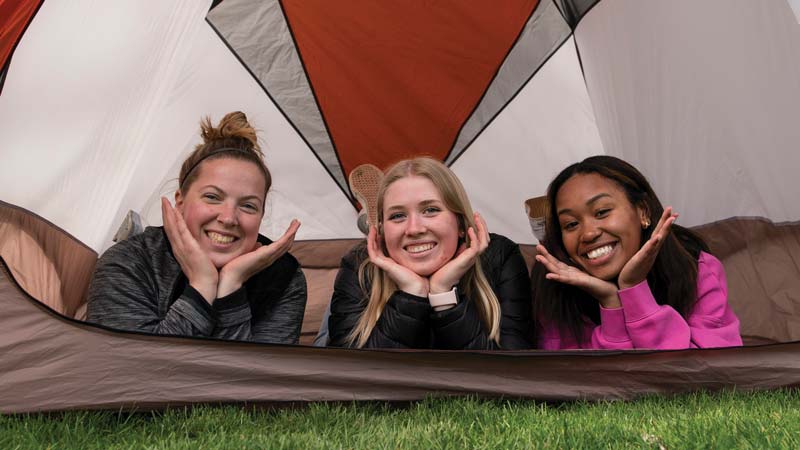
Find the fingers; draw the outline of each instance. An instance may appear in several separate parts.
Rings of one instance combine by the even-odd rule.
[[[487,248],[490,241],[490,238],[487,225],[480,213],[474,212],[474,221],[476,225],[477,231],[477,235],[482,248],[481,252]]]
[[[194,238],[189,231],[184,219],[165,197],[162,197],[162,217],[165,229],[171,241],[182,244],[184,240],[189,239],[194,240]]]
[[[595,277],[583,271],[577,267],[571,266],[559,260],[549,253],[543,245],[539,244],[536,248],[539,253],[536,258],[549,272],[545,274],[545,278],[552,281],[577,287],[585,291],[590,295],[599,300],[604,299],[616,293],[615,287],[613,284]]]
[[[282,235],[281,239],[287,238],[286,239],[293,241],[297,232],[302,224],[296,219],[293,219],[290,224],[283,236]]]
[[[471,239],[475,239],[471,242],[477,242],[478,246],[478,254],[483,253],[489,245],[490,239],[488,228],[485,221],[481,215],[478,212],[474,213],[475,231],[471,237]]]
[[[672,207],[667,207],[662,214],[651,236],[623,267],[618,277],[618,283],[619,287],[624,288],[634,286],[646,278],[652,267],[660,251],[660,249],[670,232],[672,225],[679,215],[673,213]]]
[[[217,269],[207,255],[201,250],[199,245],[189,230],[182,216],[171,204],[166,198],[162,197],[162,216],[165,230],[174,258],[189,281],[190,285],[197,289],[206,300],[210,302],[214,300],[217,288],[218,276]]]
[[[277,240],[272,244],[277,244],[278,247],[284,252],[288,251],[291,247],[294,241],[297,232],[301,224],[297,219],[293,219],[285,233]]]
[[[662,214],[650,238],[642,248],[649,251],[654,250],[658,250],[663,243],[670,231],[672,225],[678,217],[678,214],[674,214],[672,207],[667,207]]]
[[[182,215],[177,212],[173,207],[172,209],[173,216],[176,228],[182,240],[191,239],[191,242],[195,240],[188,228],[184,219]]]
[[[367,250],[370,261],[378,267],[388,271],[391,267],[380,246],[377,230],[378,229],[371,224],[367,239]]]
[[[536,256],[536,260],[543,264],[548,271],[552,272],[556,272],[560,271],[569,266],[564,263],[549,253],[543,245],[540,244],[535,247],[540,254]]]
[[[561,270],[559,266],[555,263],[546,258],[541,255],[537,255],[536,260],[542,264],[543,264],[548,273],[559,273]]]
[[[673,210],[671,206],[668,206],[663,212],[655,228],[654,227],[653,235],[659,235],[663,236],[670,228],[672,223],[676,220],[678,216],[677,214],[673,214]]]
[[[488,245],[488,243],[484,246],[480,241],[480,239],[473,228],[469,227],[467,230],[469,245],[468,247],[466,243],[462,243],[457,250],[452,260],[458,260],[460,264],[470,265],[472,260],[482,253]]]
[[[548,271],[550,273],[556,273],[560,271],[560,267],[556,263],[545,257],[541,255],[537,255],[536,258],[537,261],[544,265],[544,266]]]
[[[662,217],[650,238],[643,245],[637,254],[639,254],[645,260],[654,260],[670,231],[672,223],[674,223],[676,216]]]
[[[460,256],[464,251],[468,248],[465,242],[462,242],[459,246],[456,251],[455,256],[456,257]]]
[[[475,228],[469,226],[466,231],[468,238],[469,246],[467,246],[463,249],[459,248],[455,256],[460,258],[463,254],[465,258],[473,258],[482,253],[487,249],[490,241],[490,238],[486,224],[481,215],[477,211],[474,215]]]
[[[535,257],[537,261],[544,265],[548,272],[545,276],[546,279],[562,283],[573,284],[577,285],[576,276],[582,272],[574,267],[570,266],[559,260],[552,255],[540,244],[536,249],[541,253]]]
[[[556,259],[552,254],[551,255],[545,246],[541,244],[537,244],[536,249],[539,254],[536,256],[541,256],[547,259],[548,260],[558,261],[557,257]]]
[[[677,214],[672,214],[668,217],[659,231],[659,235],[663,237],[664,237],[669,234],[672,224],[677,220],[678,216]]]
[[[370,260],[374,261],[378,257],[377,240],[377,230],[374,225],[370,225],[368,234],[367,239],[367,249]]]
[[[169,200],[164,197],[161,197],[161,201],[162,219],[165,228],[168,234],[174,229],[174,220],[172,216],[173,210]]]
[[[409,269],[399,264],[389,256],[384,255],[380,242],[380,238],[377,229],[374,225],[370,225],[369,232],[367,236],[367,250],[370,262],[383,271],[396,283],[399,289],[412,294],[420,296],[428,295],[429,287],[427,278],[423,278],[418,275]]]
[[[540,244],[536,244],[536,250],[540,254],[536,256],[542,256],[546,257],[551,255],[544,245]]]
[[[467,228],[467,233],[470,240],[470,244],[466,251],[470,253],[476,254],[480,252],[482,245],[478,236],[475,230],[471,227]]]
[[[266,246],[256,246],[255,251],[260,253],[266,263],[269,265],[290,250],[293,244],[297,232],[300,226],[300,222],[294,218],[285,233],[277,240]]]
[[[162,208],[162,219],[167,236],[172,246],[178,250],[182,249],[183,247],[180,237],[180,235],[176,221],[176,212],[167,198],[163,197],[161,198]]]

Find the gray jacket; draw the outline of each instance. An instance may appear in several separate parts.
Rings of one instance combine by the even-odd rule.
[[[113,246],[99,258],[89,290],[86,320],[112,328],[158,334],[207,337],[275,343],[298,343],[306,301],[306,282],[300,266],[291,255],[286,254],[270,266],[252,277],[238,290],[209,304],[188,282],[172,253],[170,244],[162,227],[148,227],[145,231]],[[269,239],[259,236],[259,242],[268,243]]]

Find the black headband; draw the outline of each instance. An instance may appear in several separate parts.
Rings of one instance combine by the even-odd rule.
[[[225,147],[223,148],[217,149],[210,152],[200,159],[194,163],[186,173],[183,180],[179,180],[179,188],[181,188],[190,175],[197,167],[200,163],[212,156],[224,153],[239,153],[245,155],[251,156],[255,156],[258,154],[253,150],[248,150],[239,148],[229,147]]]

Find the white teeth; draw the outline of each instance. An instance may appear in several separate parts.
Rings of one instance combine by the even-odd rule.
[[[207,234],[211,241],[217,244],[227,244],[233,242],[235,238],[232,236],[228,236],[213,232],[208,231]]]
[[[611,251],[613,247],[612,245],[605,245],[607,246],[600,247],[591,251],[587,253],[587,257],[590,259],[595,259],[606,255],[611,252]]]
[[[431,243],[427,243],[425,244],[413,245],[406,247],[406,251],[410,253],[418,253],[432,249],[435,245],[436,244]]]

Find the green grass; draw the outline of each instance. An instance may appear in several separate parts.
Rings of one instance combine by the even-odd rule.
[[[74,412],[51,415],[25,415],[0,417],[0,449],[31,448],[84,449],[139,448],[145,449],[250,448],[417,448],[421,449],[456,448],[655,448],[679,449],[688,448],[779,448],[800,449],[800,390],[748,393],[696,394],[671,398],[651,397],[633,402],[543,404],[531,401],[511,401],[467,399],[430,399],[402,408],[371,404],[313,404],[300,409],[260,410],[232,406],[169,410],[157,413]]]

